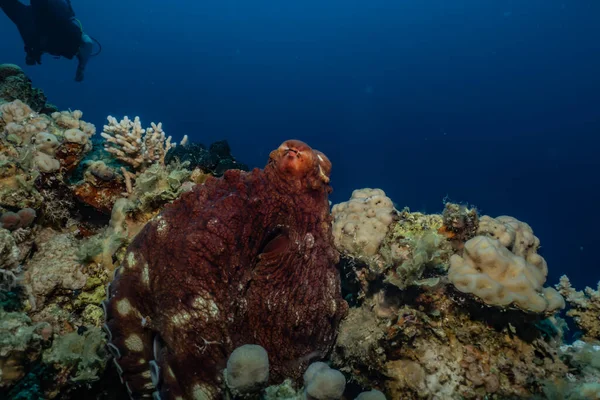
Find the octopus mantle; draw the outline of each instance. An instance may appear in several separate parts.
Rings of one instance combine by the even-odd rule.
[[[229,355],[235,348],[244,344],[260,344],[269,354],[271,382],[276,382],[288,377],[299,379],[309,362],[326,355],[334,341],[338,323],[347,311],[347,305],[341,297],[339,275],[335,265],[339,257],[333,245],[328,202],[330,163],[323,154],[298,141],[288,141],[271,153],[266,169],[247,172],[230,170],[221,178],[211,178],[167,207],[140,232],[129,247],[125,258],[108,290],[108,299],[104,304],[109,344],[118,370],[132,397],[211,399],[222,398],[222,373]]]

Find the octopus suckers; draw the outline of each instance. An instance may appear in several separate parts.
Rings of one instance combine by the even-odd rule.
[[[315,240],[314,236],[310,233],[307,233],[305,236],[304,242],[307,249],[311,249],[314,245],[315,244]]]
[[[158,219],[157,226],[157,233],[159,234],[163,234],[166,232],[167,228],[167,223],[164,219],[160,218],[162,219]]]
[[[189,313],[185,311],[176,314],[171,317],[171,321],[174,325],[179,326],[184,325],[190,321],[191,317],[190,313]]]
[[[135,255],[133,252],[129,252],[127,256],[127,263],[129,267],[134,267],[136,263]]]
[[[210,218],[207,223],[207,227],[212,227],[216,226],[219,222],[220,221],[216,218]]]
[[[136,334],[132,334],[125,339],[125,344],[128,350],[136,352],[140,352],[143,351],[144,347],[142,339]]]
[[[117,309],[118,313],[122,316],[125,316],[129,314],[132,310],[132,306],[129,300],[127,299],[122,299],[117,302]]]
[[[198,309],[204,311],[204,313],[213,318],[217,317],[218,313],[219,313],[219,309],[216,303],[211,299],[206,300],[206,299],[202,297],[198,297],[194,299],[192,306],[193,308]]]
[[[149,285],[149,268],[147,263],[145,263],[142,272],[142,281],[145,285]]]

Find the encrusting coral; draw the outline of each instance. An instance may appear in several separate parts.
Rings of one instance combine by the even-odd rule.
[[[428,215],[416,212],[412,213],[405,209],[400,212],[396,221],[391,227],[383,242],[379,252],[384,261],[385,268],[379,273],[384,275],[386,281],[402,290],[412,285],[435,285],[439,281],[438,274],[446,272],[448,259],[452,251],[452,247],[445,237],[437,232],[444,222],[439,215]]]
[[[77,255],[79,246],[77,241],[72,233],[58,233],[49,229],[37,238],[39,249],[28,264],[28,268],[25,274],[25,281],[30,293],[31,307],[37,311],[46,305],[46,301],[49,296],[58,297],[68,295],[75,290],[80,290],[85,286],[87,277],[81,270]]]
[[[62,377],[67,377],[72,382],[84,382],[88,383],[97,380],[109,359],[109,355],[106,349],[106,338],[104,333],[100,328],[91,326],[80,330],[84,332],[72,332],[55,339],[50,349],[44,353],[43,362],[51,365],[58,370],[57,376]]]
[[[16,285],[17,275],[19,271],[20,251],[14,237],[8,230],[0,228],[0,290],[11,290]]]
[[[38,358],[42,352],[44,343],[50,339],[52,332],[51,327],[46,323],[34,323],[26,314],[19,312],[6,312],[0,309],[0,388],[10,386],[22,378],[26,375],[26,370],[30,363]]]

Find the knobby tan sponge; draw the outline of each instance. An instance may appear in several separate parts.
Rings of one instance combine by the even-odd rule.
[[[397,214],[391,199],[386,196],[384,190],[366,188],[364,189],[354,190],[349,201],[337,204],[332,208],[334,241],[338,250],[343,253],[355,257],[371,257],[378,254],[379,248],[388,231],[390,224],[394,221]]]
[[[539,313],[551,313],[565,306],[564,299],[555,289],[543,286],[547,276],[547,265],[543,257],[538,254],[539,240],[528,225],[510,217],[500,217],[495,219],[485,216],[481,218],[478,236],[466,242],[463,255],[453,255],[450,260],[449,279],[459,291],[475,295],[487,304],[497,306],[517,306],[523,310]]]
[[[535,264],[545,263],[537,253],[540,243],[539,239],[534,235],[531,227],[526,223],[509,216],[501,216],[494,218],[487,216],[482,216],[479,221],[478,235],[485,235],[495,239],[499,240],[502,245],[507,248],[513,253],[519,256],[526,258],[528,262]]]

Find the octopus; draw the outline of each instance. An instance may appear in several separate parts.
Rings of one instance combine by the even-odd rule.
[[[329,205],[331,163],[324,154],[297,140],[288,140],[271,153],[266,168],[251,171],[229,170],[220,178],[212,177],[164,208],[160,214],[148,223],[130,244],[112,282],[107,286],[107,300],[103,302],[108,343],[116,367],[132,398],[177,399],[222,399],[225,392],[223,373],[228,357],[235,348],[245,344],[256,344],[266,348],[269,358],[271,384],[288,378],[299,380],[310,362],[327,356],[331,350],[340,320],[347,314],[348,306],[341,296],[340,277],[336,266],[339,256],[333,243]]]

